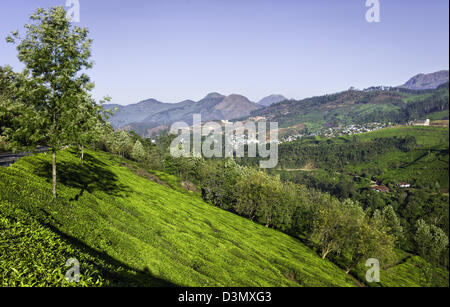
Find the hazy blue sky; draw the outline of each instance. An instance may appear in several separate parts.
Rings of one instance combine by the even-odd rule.
[[[400,85],[417,73],[449,69],[449,0],[381,0],[381,23],[367,23],[365,0],[121,0],[80,0],[80,25],[88,27],[94,40],[93,57],[96,65],[89,73],[97,85],[94,93],[97,98],[110,94],[116,104],[129,104],[151,97],[166,102],[176,102],[186,99],[198,100],[214,90],[223,94],[240,93],[255,101],[275,92],[290,98],[301,98],[344,90],[352,86],[363,88],[375,85]],[[10,64],[16,69],[21,69],[14,47],[5,43],[4,38],[11,31],[17,29],[22,31],[30,13],[38,7],[65,5],[65,0],[0,0],[0,65]]]

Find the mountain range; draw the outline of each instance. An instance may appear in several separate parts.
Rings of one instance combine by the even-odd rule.
[[[142,134],[148,134],[147,132],[155,128],[168,126],[175,122],[182,121],[192,125],[193,114],[200,114],[203,121],[222,120],[229,120],[246,117],[253,111],[263,108],[263,106],[253,102],[241,95],[235,94],[225,96],[218,93],[210,93],[199,101],[186,100],[178,103],[164,103],[154,99],[150,99],[142,101],[136,104],[125,106],[110,104],[104,106],[106,110],[115,109],[116,111],[109,121],[115,129],[129,129],[138,130]]]
[[[133,130],[143,136],[149,136],[162,130],[167,130],[170,125],[181,120],[191,126],[194,114],[200,114],[203,121],[244,119],[250,116],[263,116],[272,120],[277,120],[282,126],[298,125],[317,128],[345,123],[360,122],[368,120],[377,120],[402,118],[403,121],[407,116],[400,112],[405,112],[403,102],[422,91],[431,91],[449,81],[449,70],[443,70],[429,74],[418,74],[399,87],[391,87],[387,90],[380,90],[381,86],[369,91],[357,91],[353,89],[337,94],[309,98],[297,101],[288,99],[281,95],[271,95],[256,103],[241,95],[235,94],[227,96],[214,92],[209,94],[199,101],[187,100],[177,103],[165,103],[154,99],[150,99],[126,106],[112,104],[104,105],[105,109],[116,109],[114,115],[110,118],[110,122],[115,129]]]

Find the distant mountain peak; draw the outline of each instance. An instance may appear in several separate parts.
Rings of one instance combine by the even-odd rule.
[[[149,99],[147,99],[139,102],[138,105],[153,104],[161,104],[163,103],[155,99],[151,98]]]
[[[255,103],[251,102],[249,99],[244,96],[237,94],[232,94],[225,97],[222,102],[221,102],[214,107],[215,110],[220,111],[224,119],[232,119],[244,117],[249,116],[251,112],[261,108],[260,106]]]
[[[220,94],[221,93],[214,92],[210,93],[202,99],[212,99],[225,98],[225,96]]]
[[[233,99],[242,99],[246,101],[251,101],[248,98],[242,95],[238,94],[231,94],[228,96],[224,98]]]
[[[404,85],[400,86],[401,88],[405,88],[413,90],[418,90],[435,89],[441,85],[449,81],[449,70],[442,70],[432,73],[426,74],[422,73],[415,76],[406,82]]]
[[[257,103],[260,105],[266,107],[289,99],[281,95],[274,94],[264,98],[260,101]]]

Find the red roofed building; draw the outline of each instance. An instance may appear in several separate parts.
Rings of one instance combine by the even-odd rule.
[[[384,186],[373,186],[372,189],[377,192],[385,193],[389,193],[390,191],[390,189]]]

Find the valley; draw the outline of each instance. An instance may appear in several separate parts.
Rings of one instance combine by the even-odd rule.
[[[449,287],[449,128],[448,1],[400,5],[394,1],[381,7],[373,0],[359,6],[334,0],[322,7],[315,1],[140,1],[128,6],[123,2],[108,3],[108,10],[100,11],[96,1],[70,1],[64,5],[35,8],[34,3],[5,0],[0,5],[0,22],[9,48],[0,47],[0,139],[0,288],[83,287],[110,288],[158,288],[145,294],[152,301],[213,304],[219,302],[280,303],[280,299],[292,297],[298,305],[303,288],[346,288]],[[25,26],[19,30],[9,29],[19,23]]]

